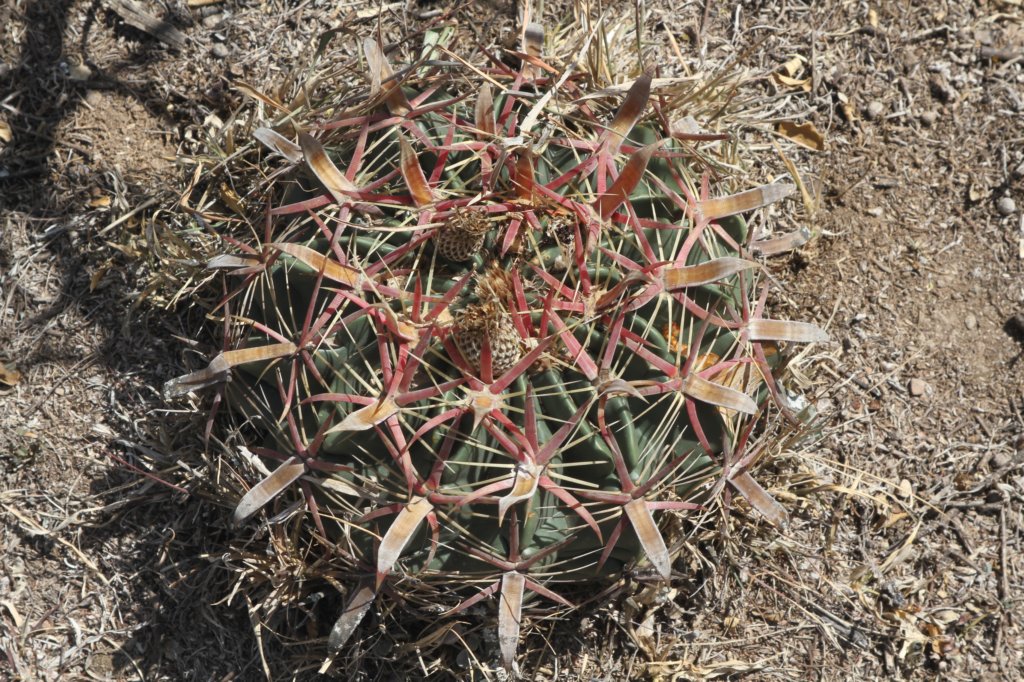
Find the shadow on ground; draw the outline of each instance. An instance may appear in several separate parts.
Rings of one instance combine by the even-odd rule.
[[[0,280],[6,310],[0,309],[0,359],[15,364],[25,377],[16,392],[0,394],[12,424],[0,441],[6,503],[25,518],[38,520],[44,531],[16,517],[3,517],[8,530],[1,573],[17,584],[22,574],[37,581],[9,595],[26,621],[37,624],[18,650],[7,650],[9,664],[26,679],[70,679],[91,673],[123,678],[195,680],[262,678],[256,644],[244,608],[214,606],[211,601],[226,594],[230,577],[214,566],[227,540],[222,510],[191,492],[158,482],[176,470],[177,454],[165,447],[182,444],[173,421],[152,414],[165,406],[152,388],[176,373],[180,346],[171,338],[189,325],[179,316],[132,304],[147,274],[116,248],[139,236],[151,211],[174,202],[171,163],[161,186],[129,166],[107,164],[103,150],[75,134],[75,118],[87,114],[102,121],[106,113],[96,107],[115,101],[133,103],[172,138],[189,123],[200,102],[184,102],[171,113],[155,79],[168,57],[160,42],[125,25],[98,1],[32,0],[20,14],[12,2],[0,10],[10,40],[0,46],[0,84],[12,137],[0,150]],[[99,68],[92,58],[95,37],[101,50],[121,49],[125,54]],[[152,208],[112,228],[107,227],[120,216],[152,198]],[[83,598],[105,602],[98,623],[83,608]],[[55,511],[69,513],[69,524],[49,523]],[[82,571],[69,580],[68,565],[81,562]],[[83,639],[78,623],[97,636]]]

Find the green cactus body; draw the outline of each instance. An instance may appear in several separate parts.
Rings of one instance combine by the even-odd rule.
[[[735,214],[778,197],[770,185],[761,201],[743,194],[710,201],[706,176],[695,178],[691,144],[675,140],[657,123],[668,115],[649,102],[650,78],[638,78],[614,117],[586,103],[570,106],[584,91],[575,78],[562,83],[547,108],[534,106],[556,86],[547,74],[527,82],[522,74],[496,65],[485,72],[506,90],[496,96],[472,71],[431,72],[418,83],[376,93],[366,115],[342,115],[299,139],[304,164],[329,191],[313,189],[314,200],[281,205],[273,211],[271,234],[250,249],[257,264],[235,283],[237,348],[285,348],[230,368],[232,403],[266,434],[260,454],[281,462],[303,462],[303,489],[316,524],[338,543],[338,553],[369,575],[375,592],[385,580],[443,584],[451,611],[460,611],[499,591],[509,610],[498,612],[503,651],[509,660],[509,637],[518,632],[524,595],[534,593],[568,604],[558,591],[576,582],[617,577],[627,566],[648,564],[667,580],[672,560],[655,522],[661,509],[694,510],[708,503],[723,470],[723,442],[738,443],[773,387],[770,344],[749,334],[751,321],[761,315],[745,222]],[[242,500],[238,517],[250,515],[284,487],[265,482]],[[356,611],[342,618],[335,641],[349,634],[369,603],[362,592]],[[365,46],[370,65],[385,63],[375,43]],[[640,112],[660,114],[639,125]]]

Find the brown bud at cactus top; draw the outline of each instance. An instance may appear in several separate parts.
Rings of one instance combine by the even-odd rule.
[[[497,263],[491,263],[480,277],[475,287],[475,295],[479,301],[492,301],[510,304],[514,298],[512,279],[512,274],[504,269]]]
[[[495,378],[510,369],[522,358],[522,341],[513,324],[511,316],[494,302],[469,306],[458,316],[452,329],[453,336],[457,347],[467,362],[477,371],[481,371],[484,342],[485,337],[490,348],[492,373]]]
[[[434,242],[438,253],[442,258],[455,262],[467,261],[483,247],[486,234],[490,226],[485,212],[478,210],[457,210],[439,227],[434,237]]]

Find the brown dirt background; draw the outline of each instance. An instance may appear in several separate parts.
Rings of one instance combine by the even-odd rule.
[[[774,303],[777,314],[827,325],[834,342],[804,359],[804,384],[823,416],[821,437],[785,451],[759,474],[794,517],[785,534],[745,518],[729,519],[730,539],[657,605],[629,597],[591,613],[549,643],[542,638],[524,649],[535,679],[987,680],[1024,678],[1022,603],[1024,503],[1024,8],[1019,0],[944,2],[754,1],[737,4],[700,1],[649,5],[648,43],[675,44],[687,68],[698,71],[733,61],[759,75],[748,92],[759,113],[740,134],[759,152],[748,179],[766,181],[785,172],[770,143],[780,141],[818,197],[813,215],[795,203],[771,216],[780,226],[806,224],[820,236],[797,253],[773,262],[784,293]],[[441,2],[367,4],[281,0],[138,3],[184,32],[186,43],[178,52],[122,20],[117,3],[100,0],[1,0],[0,25],[0,680],[253,680],[314,678],[302,641],[264,636],[262,657],[243,598],[227,599],[234,579],[221,559],[232,539],[225,507],[202,486],[169,487],[156,479],[198,480],[205,474],[189,455],[199,444],[186,416],[159,398],[159,386],[182,371],[183,343],[201,323],[184,305],[169,313],[157,295],[141,300],[164,244],[155,226],[169,217],[188,171],[174,156],[198,151],[212,128],[248,104],[229,84],[237,78],[270,89],[300,71],[319,33],[338,26],[351,45],[381,22],[409,32],[454,6]],[[462,31],[484,45],[509,41],[513,7],[487,1],[453,11]],[[772,134],[780,120],[812,122],[828,141],[824,152],[810,153]],[[776,87],[769,76],[795,54],[805,58],[808,89]],[[325,635],[312,614],[305,626],[312,637]],[[365,679],[389,679],[367,669]]]

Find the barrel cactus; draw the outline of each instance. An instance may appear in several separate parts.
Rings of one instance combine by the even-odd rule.
[[[754,425],[769,406],[792,418],[776,374],[784,344],[824,340],[816,326],[766,317],[766,286],[756,254],[779,249],[779,242],[754,242],[741,215],[787,196],[794,187],[776,183],[735,194],[716,192],[723,169],[699,148],[729,136],[701,131],[656,93],[660,82],[645,72],[623,87],[592,93],[583,73],[549,67],[540,52],[540,28],[533,25],[515,67],[495,59],[483,65],[419,64],[395,73],[377,40],[362,45],[370,77],[367,91],[252,131],[272,154],[264,222],[247,241],[225,224],[220,226],[232,250],[212,258],[207,267],[223,272],[225,294],[215,312],[223,321],[225,347],[206,368],[167,383],[169,397],[212,386],[255,440],[250,450],[275,466],[236,503],[238,524],[299,491],[312,530],[353,578],[330,642],[340,647],[381,593],[432,595],[407,601],[452,615],[488,601],[496,605],[499,647],[506,666],[513,664],[526,602],[569,604],[577,586],[618,576],[629,567],[669,581],[674,555],[657,522],[666,509],[686,514],[706,509],[727,485],[778,524],[786,514],[750,476]]]

